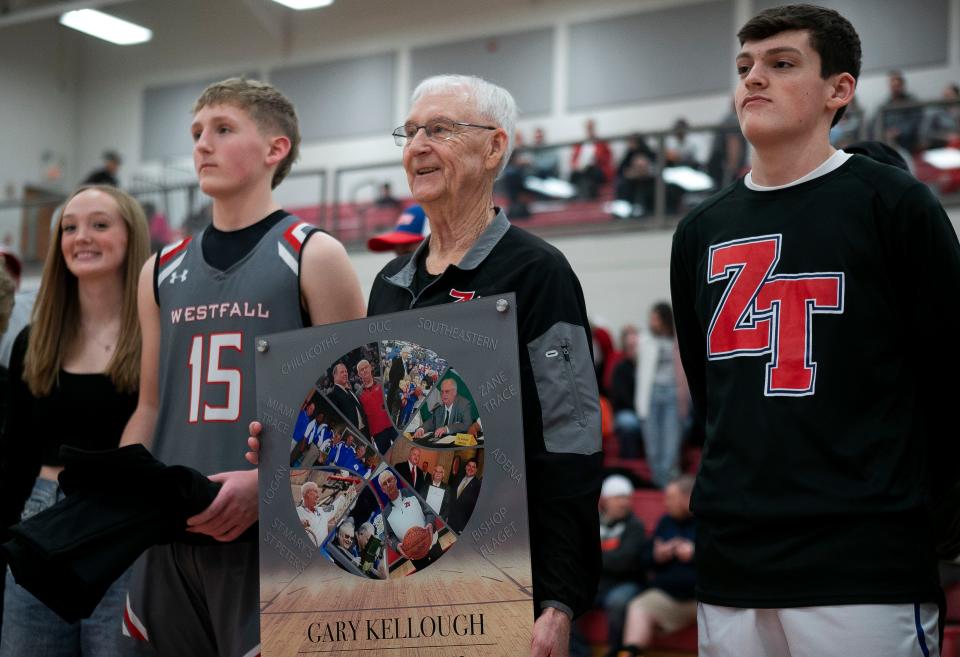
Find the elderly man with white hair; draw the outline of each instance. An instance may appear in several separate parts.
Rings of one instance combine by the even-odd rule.
[[[382,270],[373,284],[367,314],[374,315],[511,292],[517,295],[521,380],[529,499],[535,621],[531,656],[566,656],[571,618],[592,606],[600,563],[596,527],[601,466],[599,405],[585,305],[579,281],[563,255],[549,244],[510,224],[503,210],[493,205],[493,187],[512,151],[517,113],[515,101],[507,90],[475,77],[446,75],[426,79],[416,87],[406,122],[392,133],[395,141],[403,150],[403,162],[412,195],[431,218],[431,234],[412,255],[399,256]]]
[[[304,528],[308,530],[309,535],[315,546],[319,546],[324,540],[332,527],[334,516],[333,511],[327,511],[318,505],[320,494],[319,486],[315,482],[307,481],[301,485],[301,502],[297,509],[298,516]]]

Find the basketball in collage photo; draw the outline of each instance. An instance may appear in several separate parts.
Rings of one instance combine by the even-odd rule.
[[[423,570],[450,549],[469,520],[478,499],[483,469],[483,430],[473,395],[456,371],[437,353],[411,342],[390,340],[363,345],[340,356],[324,371],[304,399],[290,439],[291,491],[303,529],[322,555],[341,568],[360,577],[381,580]]]

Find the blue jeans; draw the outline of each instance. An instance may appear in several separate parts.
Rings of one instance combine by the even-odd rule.
[[[615,650],[622,647],[626,611],[630,601],[642,592],[644,587],[634,582],[623,582],[611,588],[599,601],[599,606],[605,609],[607,615],[608,633],[608,654],[615,654]]]
[[[642,427],[641,422],[634,410],[624,409],[617,412],[614,419],[614,430],[618,440],[619,450],[619,456],[622,458],[636,458],[639,454],[639,447],[642,436]]]
[[[656,384],[652,387],[649,414],[644,420],[643,434],[647,460],[651,469],[653,481],[658,487],[663,488],[679,473],[679,455],[681,439],[681,429],[677,401],[677,389],[675,385],[660,385]]]
[[[623,582],[612,587],[602,595],[598,594],[595,600],[594,607],[606,611],[608,636],[606,656],[611,656],[616,654],[622,646],[626,611],[630,601],[644,590],[643,586],[635,582]],[[589,657],[592,653],[589,643],[578,622],[573,622],[571,626],[569,653],[570,657]]]
[[[121,642],[122,618],[129,571],[120,577],[110,588],[90,618],[74,623],[67,623],[44,605],[25,589],[16,584],[9,569],[6,574],[0,657],[119,657],[131,654],[126,645],[128,641]],[[64,496],[56,482],[38,478],[22,514],[22,519],[28,518],[52,506]]]

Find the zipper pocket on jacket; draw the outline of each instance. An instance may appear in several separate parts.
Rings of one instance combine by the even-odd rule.
[[[578,425],[582,427],[586,424],[582,408],[581,400],[576,383],[572,362],[570,356],[569,344],[564,340],[560,345],[568,380],[568,384],[573,396],[576,409]]]

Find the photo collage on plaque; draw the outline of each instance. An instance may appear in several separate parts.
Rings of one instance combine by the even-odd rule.
[[[365,579],[397,578],[423,569],[441,557],[464,529],[477,502],[483,474],[483,433],[475,399],[460,376],[437,353],[411,342],[391,340],[366,344],[344,354],[323,371],[304,399],[290,439],[291,491],[301,523],[317,550],[341,568]]]

